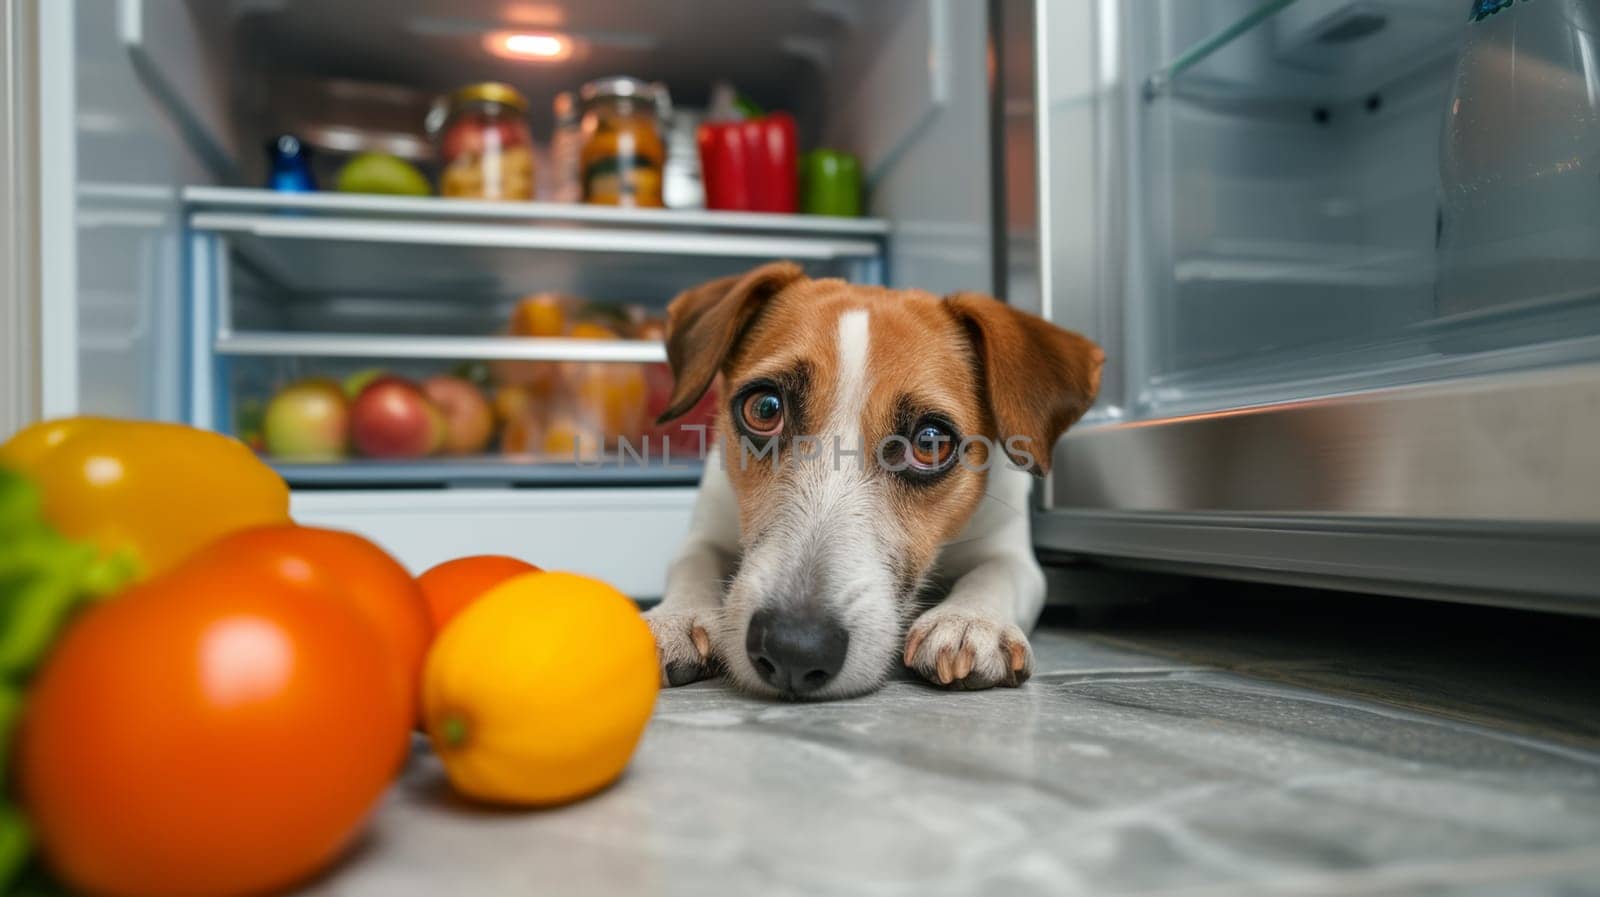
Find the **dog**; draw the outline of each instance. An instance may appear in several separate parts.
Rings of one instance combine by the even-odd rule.
[[[1046,582],[1031,547],[1029,508],[1032,476],[1048,473],[1054,441],[1096,400],[1104,354],[1092,341],[986,296],[961,292],[942,298],[923,291],[854,285],[835,279],[810,279],[794,263],[776,262],[688,290],[669,305],[666,344],[674,384],[662,422],[684,415],[721,377],[721,404],[686,542],[669,570],[662,601],[645,614],[657,642],[663,685],[681,685],[725,671],[737,687],[760,696],[816,700],[856,696],[879,688],[900,662],[939,687],[968,690],[1021,685],[1034,663],[1028,637],[1042,607]]]

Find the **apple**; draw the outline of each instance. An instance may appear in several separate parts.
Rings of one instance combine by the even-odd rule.
[[[324,379],[309,379],[292,384],[278,392],[270,401],[262,418],[263,444],[268,454],[285,460],[302,461],[331,461],[344,457],[349,436],[350,414],[344,394],[338,383]]]
[[[436,453],[444,442],[446,428],[443,415],[416,385],[400,376],[384,375],[369,383],[354,401],[350,411],[352,441],[360,454],[377,458],[417,458]]]
[[[710,449],[718,438],[715,422],[719,408],[719,391],[715,383],[684,415],[665,423],[657,423],[658,418],[665,410],[671,398],[674,381],[669,365],[652,364],[645,367],[646,388],[644,408],[646,418],[644,434],[655,457],[661,457],[663,444],[667,445],[673,462],[702,460],[701,451]]]
[[[494,426],[494,415],[490,404],[478,387],[466,379],[448,375],[437,375],[424,381],[421,386],[423,393],[440,411],[445,423],[445,435],[442,447],[443,454],[464,455],[482,452],[492,438]]]
[[[376,367],[361,370],[347,376],[342,383],[343,392],[348,399],[353,400],[363,391],[366,386],[386,373],[384,369]]]

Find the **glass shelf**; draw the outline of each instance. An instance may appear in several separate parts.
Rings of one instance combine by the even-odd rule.
[[[1172,87],[1174,80],[1261,23],[1297,0],[1268,0],[1243,17],[1229,24],[1180,53],[1174,60],[1146,78],[1142,90],[1147,100],[1155,98],[1169,91]]]
[[[1453,58],[1466,24],[1457,1],[1366,0],[1340,3],[1263,0],[1250,5],[1233,4],[1231,17],[1225,4],[1180,5],[1175,15],[1173,38],[1184,48],[1155,68],[1142,82],[1142,95],[1147,102],[1170,98],[1218,102],[1292,102],[1328,106],[1368,100],[1428,66]]]

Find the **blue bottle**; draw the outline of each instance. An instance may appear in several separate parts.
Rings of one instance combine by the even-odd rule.
[[[270,172],[267,187],[273,190],[283,192],[313,192],[317,189],[310,165],[310,149],[293,135],[283,134],[268,142],[266,147],[270,160]]]

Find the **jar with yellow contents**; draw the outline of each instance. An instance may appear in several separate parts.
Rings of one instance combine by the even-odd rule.
[[[518,91],[506,84],[487,82],[461,88],[450,96],[445,122],[439,132],[439,153],[442,165],[440,194],[449,197],[503,200],[530,200],[534,198],[535,168],[532,137],[527,118],[528,102]]]
[[[668,101],[663,88],[633,78],[615,77],[588,82],[580,91],[583,113],[582,179],[585,202],[592,204],[663,208],[662,174],[665,152],[659,126]]]

